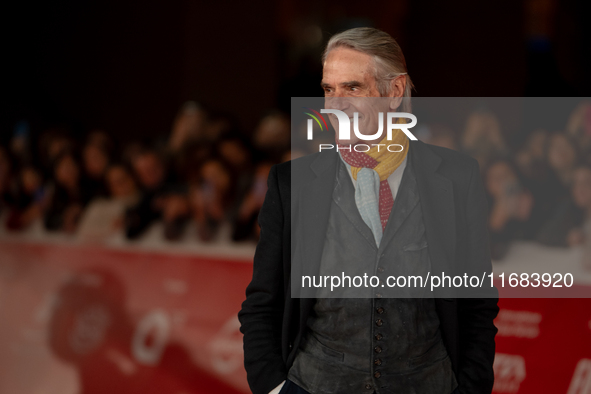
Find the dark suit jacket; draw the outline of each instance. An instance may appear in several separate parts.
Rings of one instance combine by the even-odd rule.
[[[244,341],[245,366],[250,387],[254,394],[267,394],[285,379],[294,359],[315,299],[305,298],[292,298],[290,284],[292,249],[291,244],[292,228],[297,231],[305,250],[306,258],[320,259],[325,238],[328,215],[336,174],[338,152],[324,151],[273,167],[268,178],[268,191],[259,218],[261,233],[254,259],[253,278],[246,291],[246,299],[239,314]],[[465,272],[491,272],[491,265],[487,227],[487,203],[477,161],[463,154],[417,141],[411,141],[409,154],[416,176],[432,266],[449,273],[453,264]],[[492,367],[494,358],[496,328],[492,322],[498,312],[497,297],[485,298],[435,298],[442,336],[452,362],[461,393],[491,393],[494,376]]]

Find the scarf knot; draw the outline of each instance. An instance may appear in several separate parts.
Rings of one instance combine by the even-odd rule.
[[[353,146],[346,146],[338,144],[339,152],[344,161],[351,166],[352,177],[357,181],[355,196],[356,204],[363,219],[373,232],[377,245],[379,245],[394,203],[394,199],[387,179],[403,162],[408,152],[409,140],[403,132],[397,129],[391,142],[385,138],[366,152],[356,152]],[[399,152],[390,152],[387,148],[387,144],[397,144],[402,146],[403,150]]]

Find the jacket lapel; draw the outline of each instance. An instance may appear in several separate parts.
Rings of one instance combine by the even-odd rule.
[[[419,197],[416,193],[416,183],[415,178],[412,173],[411,151],[409,148],[408,156],[408,162],[407,166],[404,170],[403,176],[391,211],[389,217],[380,246],[380,251],[383,251],[393,239],[398,230],[413,210],[419,201]]]
[[[292,203],[297,200],[298,208],[298,218],[291,223],[297,223],[291,235],[297,237],[297,246],[300,250],[301,261],[294,263],[303,265],[295,269],[292,265],[292,274],[301,275],[317,275],[325,241],[332,196],[335,185],[338,153],[331,151],[325,151],[317,156],[308,169],[310,173],[309,180],[300,188],[297,199],[292,199]],[[314,305],[316,298],[301,298],[300,311],[300,331],[298,336],[300,338],[306,324],[308,316]],[[300,342],[298,337],[295,343]]]
[[[300,239],[305,264],[304,268],[318,267],[321,257],[326,236],[327,226],[333,191],[336,180],[336,163],[337,156],[331,152],[327,152],[324,154],[320,154],[310,166],[314,177],[306,184],[302,186],[298,200],[300,205],[299,213],[301,226],[298,226],[298,231],[297,235]],[[308,274],[316,273],[316,271],[311,271],[307,270]]]
[[[432,270],[436,272],[452,272],[455,257],[456,227],[454,197],[452,181],[438,173],[437,170],[442,161],[441,157],[432,151],[427,145],[420,141],[411,141],[409,150],[414,151],[411,157],[415,171],[426,234],[427,242],[429,246],[429,254],[432,265]]]
[[[347,218],[351,224],[367,242],[372,248],[377,249],[375,238],[371,230],[364,221],[357,207],[355,200],[355,188],[352,183],[348,172],[349,170],[339,157],[337,161],[337,175],[333,192],[333,202],[340,208],[342,212]],[[348,196],[350,198],[345,198],[344,196]]]

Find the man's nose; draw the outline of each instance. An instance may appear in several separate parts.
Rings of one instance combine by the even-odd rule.
[[[348,108],[350,104],[347,99],[343,96],[340,96],[336,95],[331,97],[327,98],[326,103],[326,108],[340,110],[342,111]]]

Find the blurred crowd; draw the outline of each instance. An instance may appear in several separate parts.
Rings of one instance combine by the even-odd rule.
[[[106,241],[116,233],[130,240],[141,239],[156,222],[165,240],[176,241],[185,238],[188,226],[198,238],[206,242],[218,239],[221,228],[225,228],[224,236],[233,241],[254,240],[258,238],[257,216],[266,192],[266,181],[271,165],[289,159],[290,131],[289,118],[281,112],[271,112],[261,119],[251,138],[247,138],[237,127],[231,116],[207,110],[195,102],[187,102],[182,106],[173,122],[170,134],[166,139],[146,142],[133,141],[119,147],[104,130],[90,130],[83,140],[77,140],[66,130],[60,128],[45,130],[33,142],[26,122],[17,124],[9,145],[0,148],[0,216],[6,231],[24,232],[41,227],[43,232],[62,232],[92,242]]]
[[[148,142],[131,142],[119,147],[105,130],[91,130],[82,141],[75,139],[64,129],[46,129],[33,142],[26,123],[17,124],[9,144],[0,148],[0,217],[6,232],[26,232],[33,226],[41,226],[43,231],[68,233],[89,241],[103,241],[117,233],[130,240],[140,239],[157,222],[163,238],[172,242],[187,238],[187,228],[192,228],[191,236],[206,242],[218,239],[221,227],[231,241],[257,240],[259,228],[256,220],[266,192],[266,181],[271,165],[290,159],[290,119],[284,112],[270,112],[261,119],[252,136],[246,136],[230,116],[206,110],[196,102],[186,102],[179,111],[167,138]],[[591,104],[583,103],[574,109],[561,131],[538,129],[528,134],[523,146],[509,146],[497,117],[492,111],[476,110],[467,117],[463,131],[433,124],[422,130],[419,138],[426,142],[465,152],[478,160],[489,203],[489,224],[493,259],[503,259],[514,240],[527,240],[550,246],[567,247],[583,244],[591,237]]]
[[[561,130],[536,129],[530,132],[522,146],[508,146],[498,118],[493,112],[482,110],[472,112],[466,120],[463,132],[457,135],[451,130],[443,126],[430,127],[422,140],[438,145],[465,152],[478,160],[489,204],[489,229],[492,258],[498,260],[505,257],[512,243],[518,240],[532,241],[544,245],[556,247],[569,247],[591,243],[591,104],[584,102],[578,105],[569,116]]]

